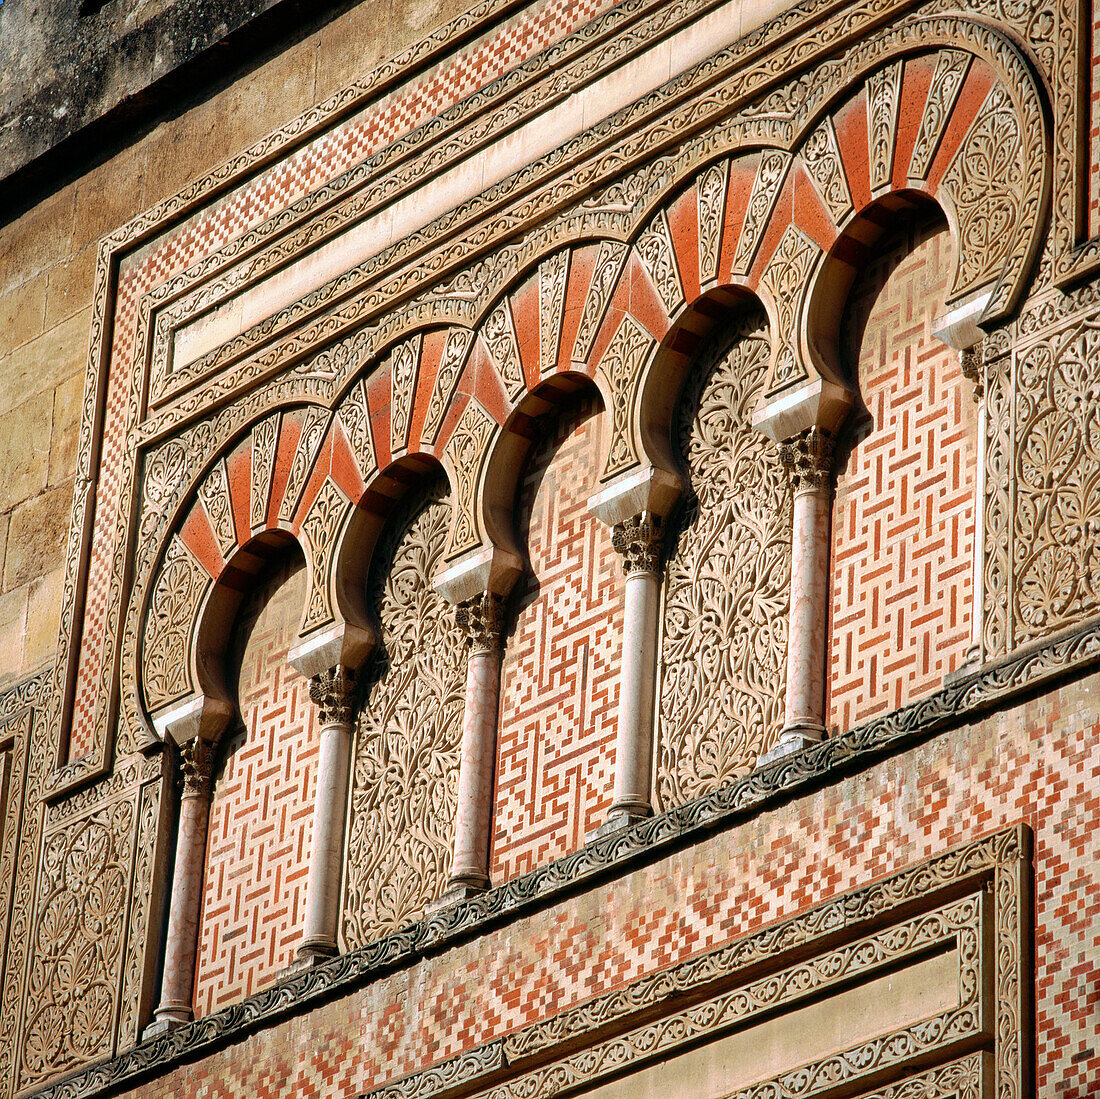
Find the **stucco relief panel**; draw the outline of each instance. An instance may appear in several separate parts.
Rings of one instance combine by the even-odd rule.
[[[415,509],[393,519],[388,543],[380,548],[373,597],[382,627],[382,641],[364,674],[369,683],[355,735],[348,850],[345,875],[342,936],[347,947],[356,947],[395,930],[416,918],[442,890],[450,867],[465,683],[465,655],[452,610],[431,586],[446,548],[450,508],[443,491],[436,487]]]
[[[678,425],[680,458],[688,473],[689,487],[667,568],[661,645],[656,784],[660,805],[665,809],[711,791],[752,768],[758,755],[772,745],[782,719],[790,572],[790,506],[784,474],[764,438],[749,425],[767,379],[770,345],[766,319],[751,313],[737,323],[724,349],[695,366],[681,398]]]

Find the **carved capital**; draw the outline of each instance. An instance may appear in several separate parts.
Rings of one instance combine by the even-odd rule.
[[[984,373],[982,367],[982,351],[980,342],[959,352],[962,376],[974,384],[973,398],[976,403],[980,401],[984,391]]]
[[[215,745],[201,737],[195,736],[185,742],[180,748],[181,758],[180,768],[182,777],[184,796],[199,796],[208,797],[211,792],[211,782],[215,751]]]
[[[657,574],[659,570],[663,536],[663,528],[660,516],[649,513],[642,513],[616,524],[612,531],[612,545],[623,558],[623,571],[626,576],[641,572]]]
[[[338,665],[311,677],[309,691],[311,700],[319,707],[319,718],[322,726],[335,724],[349,726],[353,722],[356,699],[356,682],[354,669],[343,665]]]
[[[496,652],[500,651],[504,619],[504,601],[502,596],[489,591],[485,591],[471,598],[461,601],[456,607],[456,621],[459,628],[464,632],[471,651]]]
[[[780,462],[788,472],[795,490],[807,490],[826,491],[831,487],[834,453],[834,439],[830,432],[812,426],[787,439],[779,445]]]

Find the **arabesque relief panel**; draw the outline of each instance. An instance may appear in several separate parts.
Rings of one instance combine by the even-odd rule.
[[[1097,398],[1100,393],[1100,314],[1094,305],[1064,319],[1041,303],[1020,320],[1037,334],[1023,340],[1005,356],[986,362],[988,476],[986,499],[986,651],[990,656],[1063,630],[1100,613],[1100,423]],[[1084,296],[1091,299],[1095,288],[1088,288]]]
[[[431,585],[446,549],[450,512],[445,484],[435,484],[425,492],[413,489],[405,507],[390,517],[386,542],[376,553],[372,597],[381,626],[381,641],[364,673],[367,685],[354,740],[349,831],[344,881],[342,936],[349,949],[394,931],[418,917],[444,888],[451,861],[465,684],[465,655],[461,632],[455,624],[453,610]]]
[[[772,746],[782,720],[790,575],[790,500],[786,479],[772,447],[750,424],[766,384],[770,347],[766,317],[752,310],[722,330],[709,350],[692,369],[680,398],[677,430],[681,461],[688,474],[688,486],[666,566],[661,638],[656,787],[660,806],[668,808],[713,790],[754,767],[757,757]]]

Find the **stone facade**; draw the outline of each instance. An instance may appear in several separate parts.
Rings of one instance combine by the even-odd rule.
[[[409,4],[249,4],[74,2],[39,22],[4,4],[2,193],[16,195],[0,234],[0,1096],[520,1097],[649,1095],[757,1099],[1086,1099],[1100,1080],[1100,792],[1100,394],[1097,116],[1092,9],[1066,0],[802,0],[485,0],[468,10]]]

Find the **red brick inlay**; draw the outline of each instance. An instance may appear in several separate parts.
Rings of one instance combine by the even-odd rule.
[[[857,365],[860,390],[871,420],[854,412],[839,454],[832,538],[832,581],[828,659],[828,724],[842,731],[873,715],[894,709],[940,686],[944,675],[958,666],[970,642],[977,422],[972,384],[961,377],[957,354],[930,335],[931,322],[942,310],[953,258],[950,234],[941,220],[923,220],[887,241],[853,288],[842,330],[848,341],[848,362]]]
[[[216,770],[204,874],[204,893],[194,998],[196,1016],[201,1016],[237,1001],[271,983],[292,960],[301,935],[315,791],[317,743],[307,681],[287,664],[287,653],[296,633],[306,589],[306,575],[301,555],[296,550],[269,573],[242,607],[234,637],[239,663],[238,695],[243,729],[223,742],[221,759]]]
[[[586,834],[600,824],[610,804],[622,628],[622,577],[608,528],[588,512],[586,499],[596,488],[599,465],[599,406],[595,397],[585,397],[548,424],[545,436],[535,444],[519,489],[519,536],[528,549],[531,571],[517,591],[518,615],[514,634],[507,640],[502,670],[501,709],[491,867],[493,883],[503,882],[583,846]]]

